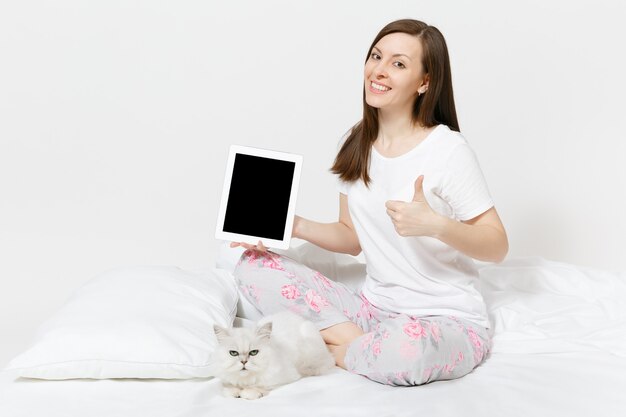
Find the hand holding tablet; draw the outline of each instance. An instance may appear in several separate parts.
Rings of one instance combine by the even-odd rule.
[[[245,249],[249,249],[262,252],[265,252],[269,249],[263,245],[262,241],[259,240],[259,241],[256,245],[248,244],[244,242],[231,242],[229,247],[234,248],[240,246],[244,247]]]
[[[267,250],[261,240],[268,246],[283,249],[289,248],[295,214],[296,203],[303,156],[293,154],[243,146],[232,145],[229,152],[216,229],[216,238],[233,241],[232,247],[241,245],[249,249],[256,245],[259,250]]]

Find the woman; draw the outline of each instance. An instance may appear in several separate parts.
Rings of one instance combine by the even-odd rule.
[[[363,117],[341,142],[332,170],[337,175],[340,205],[339,222],[322,224],[296,216],[292,235],[331,251],[356,255],[363,251],[367,266],[367,278],[359,294],[288,258],[266,250],[261,241],[256,245],[233,243],[247,248],[234,272],[246,297],[265,315],[287,308],[316,323],[338,366],[382,383],[393,385],[418,385],[429,382],[462,377],[482,363],[490,350],[489,323],[484,302],[475,285],[478,274],[472,259],[496,262],[503,260],[508,250],[507,236],[493,203],[475,155],[459,131],[454,102],[447,45],[439,30],[420,21],[406,19],[393,22],[384,27],[371,44],[365,63]]]

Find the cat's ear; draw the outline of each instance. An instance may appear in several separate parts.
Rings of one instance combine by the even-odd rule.
[[[262,339],[269,339],[271,334],[272,328],[272,322],[268,322],[263,325],[259,327],[258,327],[256,332],[258,336]]]
[[[214,332],[218,340],[220,341],[229,336],[229,333],[227,329],[223,328],[216,324],[213,325]]]

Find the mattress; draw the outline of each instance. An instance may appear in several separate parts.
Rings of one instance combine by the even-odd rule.
[[[0,417],[29,416],[108,416],[185,416],[365,416],[557,416],[578,417],[594,415],[622,417],[626,414],[626,322],[626,276],[622,273],[611,273],[532,258],[481,267],[481,289],[488,307],[494,340],[493,350],[484,363],[469,374],[457,380],[437,381],[417,387],[393,387],[379,384],[337,368],[325,375],[306,378],[274,390],[266,397],[252,401],[222,397],[219,379],[158,380],[125,379],[48,381],[17,378],[8,371],[0,372]],[[247,319],[239,319],[240,324],[251,325]]]

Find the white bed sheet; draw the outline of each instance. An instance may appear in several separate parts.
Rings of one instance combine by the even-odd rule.
[[[285,417],[300,416],[425,416],[434,417],[467,416],[532,416],[571,417],[599,415],[606,417],[623,417],[626,413],[626,397],[622,394],[626,383],[626,359],[608,354],[587,352],[562,354],[495,354],[470,374],[458,380],[439,381],[416,387],[391,387],[372,382],[337,368],[328,375],[306,378],[275,390],[262,399],[251,401],[221,397],[218,379],[171,380],[84,380],[50,381],[19,379],[13,382],[9,374],[3,375],[0,387],[0,415],[4,417],[36,417],[86,416],[93,417],[131,416],[170,417],[233,416]]]
[[[219,380],[211,379],[179,380],[88,380],[48,381],[17,379],[7,371],[0,373],[0,417],[63,416],[250,416],[422,416],[557,416],[580,417],[594,415],[622,417],[626,415],[626,307],[626,275],[588,269],[534,258],[508,261],[500,265],[486,265],[481,268],[481,287],[493,326],[495,348],[485,363],[461,379],[435,382],[417,387],[391,387],[379,384],[337,368],[329,375],[307,378],[276,390],[260,400],[250,401],[221,397]]]

